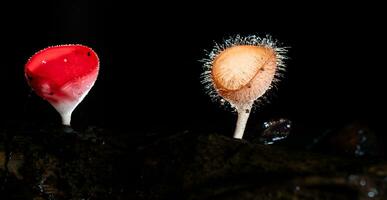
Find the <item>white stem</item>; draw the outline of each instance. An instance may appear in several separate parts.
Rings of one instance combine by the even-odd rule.
[[[250,113],[251,112],[252,104],[245,104],[247,105],[237,106],[236,108],[238,113],[238,117],[236,127],[234,134],[234,138],[238,139],[242,139],[245,129]]]
[[[62,124],[65,125],[70,126],[71,120],[71,118],[72,112],[68,112],[66,113],[61,113],[62,120]]]

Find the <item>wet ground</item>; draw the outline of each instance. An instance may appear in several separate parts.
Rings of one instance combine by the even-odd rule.
[[[302,145],[294,143],[292,121],[285,119],[278,119],[265,122],[254,131],[259,134],[246,133],[245,140],[238,140],[215,133],[188,131],[176,133],[131,133],[105,130],[93,127],[75,131],[68,127],[58,127],[40,128],[29,126],[0,130],[0,199],[32,199],[36,200],[51,199],[201,199],[242,199],[387,199],[387,164],[383,147],[378,136],[366,125],[355,122],[334,130],[328,130]]]

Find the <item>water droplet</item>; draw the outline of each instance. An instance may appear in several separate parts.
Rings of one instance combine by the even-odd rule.
[[[226,102],[225,99],[220,99],[220,103],[223,107],[224,106]]]
[[[365,151],[361,148],[361,145],[356,145],[355,154],[357,156],[361,156],[365,155]]]
[[[64,58],[64,62],[67,63],[68,62],[67,58]]]
[[[269,145],[281,140],[287,138],[290,133],[291,127],[291,121],[286,119],[280,119],[278,120],[274,120],[268,121],[263,123],[263,128],[265,129],[262,134],[260,138],[260,142],[264,144]]]
[[[46,64],[47,62],[48,61],[42,60],[42,64]]]
[[[291,125],[289,124],[286,125],[287,128],[291,128]]]
[[[363,177],[360,181],[360,185],[362,186],[366,186],[366,181]]]
[[[378,192],[376,188],[371,188],[369,192],[367,193],[368,197],[373,198],[378,195]]]

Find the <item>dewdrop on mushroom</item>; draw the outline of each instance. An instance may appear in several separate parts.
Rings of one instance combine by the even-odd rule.
[[[244,37],[237,35],[235,37],[225,40],[223,44],[216,44],[213,50],[208,54],[208,58],[204,59],[204,67],[205,71],[202,75],[204,84],[208,94],[215,100],[222,102],[228,102],[238,112],[238,118],[234,134],[234,138],[242,139],[247,121],[254,103],[272,87],[278,80],[284,70],[283,60],[287,49],[277,46],[277,42],[273,40],[269,35],[264,38],[256,36],[250,36]]]
[[[72,112],[88,93],[94,84],[97,78],[99,69],[99,60],[97,54],[90,48],[83,45],[60,45],[46,48],[33,55],[28,61],[25,66],[25,76],[29,84],[38,95],[49,102],[57,111],[61,116],[63,125],[70,125]]]

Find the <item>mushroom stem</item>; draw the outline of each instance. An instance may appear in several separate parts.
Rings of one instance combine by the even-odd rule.
[[[71,120],[71,118],[72,112],[65,112],[67,113],[62,113],[60,114],[62,119],[62,124],[65,125],[70,126]]]
[[[233,137],[237,139],[242,139],[245,129],[252,107],[252,103],[247,103],[249,104],[244,104],[240,106],[236,106],[236,108],[238,113],[238,117],[235,130],[234,135]]]

